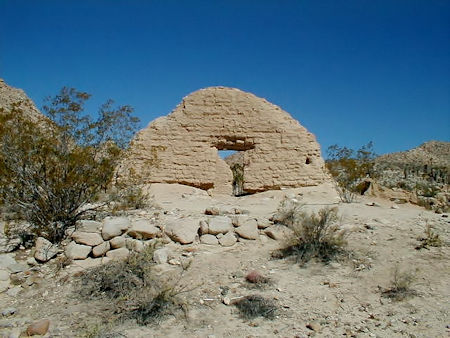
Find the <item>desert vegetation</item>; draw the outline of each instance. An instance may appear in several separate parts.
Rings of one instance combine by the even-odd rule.
[[[336,188],[342,201],[346,203],[350,203],[355,201],[357,195],[363,193],[367,187],[366,183],[364,181],[365,178],[373,176],[374,161],[376,155],[373,149],[373,143],[370,142],[355,151],[350,148],[333,145],[327,148],[327,157],[326,166],[336,182]]]
[[[103,314],[103,318],[133,319],[140,325],[145,325],[157,322],[167,315],[183,309],[184,303],[180,300],[179,295],[187,290],[179,284],[182,274],[187,267],[183,267],[176,278],[157,275],[154,270],[153,254],[158,245],[155,241],[153,244],[147,246],[139,253],[133,253],[123,260],[109,263],[86,271],[80,277],[75,290],[77,296],[86,301],[99,300],[109,305],[110,312]]]
[[[294,256],[297,262],[304,264],[314,258],[327,262],[331,260],[339,254],[343,252],[346,245],[346,232],[341,227],[339,222],[338,209],[326,207],[321,209],[317,212],[307,212],[300,203],[296,202],[290,204],[285,200],[281,202],[277,213],[279,221],[289,227],[292,231],[292,237],[287,239],[287,246],[273,255],[283,257]]]
[[[65,231],[90,210],[97,208],[102,204],[96,203],[100,192],[105,191],[110,183],[119,159],[129,140],[136,130],[138,121],[132,114],[132,108],[128,106],[114,106],[113,101],[108,101],[99,108],[97,115],[89,114],[84,111],[85,104],[91,95],[72,88],[63,88],[59,94],[47,100],[43,110],[46,116],[38,119],[29,119],[18,103],[9,111],[2,110],[0,117],[0,199],[15,214],[29,223],[29,232],[34,236],[41,236],[56,244],[65,237]]]

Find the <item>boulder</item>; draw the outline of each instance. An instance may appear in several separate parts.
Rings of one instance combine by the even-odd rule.
[[[103,221],[102,236],[104,240],[108,240],[114,237],[119,236],[123,233],[128,229],[130,225],[130,221],[125,217],[108,217]]]
[[[131,229],[129,230],[128,235],[137,239],[149,239],[157,237],[161,232],[159,228],[152,224],[149,220],[143,219],[138,219],[140,220],[133,221],[131,225]]]
[[[8,281],[10,277],[10,272],[4,269],[0,269],[0,281]]]
[[[294,232],[286,226],[278,224],[275,224],[265,229],[264,233],[269,237],[275,240],[287,240],[293,237],[294,236]]]
[[[233,230],[233,226],[230,218],[226,216],[217,216],[215,217],[211,217],[208,221],[209,226],[208,229],[208,233],[214,235],[220,234],[220,233],[224,234],[228,232]]]
[[[219,242],[216,236],[209,234],[205,234],[200,237],[200,242],[203,244],[213,245],[217,245]]]
[[[209,226],[208,222],[204,221],[206,220],[201,220],[199,224],[200,228],[199,232],[200,234],[201,235],[208,234],[209,230]]]
[[[109,241],[112,249],[114,249],[121,248],[126,246],[126,241],[125,237],[122,236],[118,236],[113,238]]]
[[[169,252],[168,248],[162,248],[155,250],[153,255],[153,259],[155,263],[160,264],[167,263],[169,254]]]
[[[254,219],[249,219],[241,226],[236,228],[235,231],[239,236],[245,239],[255,240],[259,238],[259,233],[257,223],[258,222]]]
[[[244,224],[249,218],[249,216],[245,215],[233,215],[232,217],[231,215],[231,220],[234,227],[238,227]]]
[[[91,246],[95,246],[99,245],[104,242],[103,238],[102,237],[99,233],[91,232],[86,232],[76,231],[72,234],[72,238],[76,243]]]
[[[234,233],[235,232],[228,232],[228,233],[224,235],[218,240],[221,245],[225,247],[229,247],[234,245],[237,241],[237,239]]]
[[[96,232],[100,233],[102,225],[102,223],[96,221],[88,220],[81,220],[77,222],[76,229],[77,231],[84,232],[94,233]]]
[[[35,244],[35,251],[34,258],[39,261],[42,262],[47,262],[57,254],[58,250],[57,246],[52,244],[51,242],[46,239],[42,237],[38,237]]]
[[[127,258],[129,254],[129,250],[126,248],[124,247],[116,249],[112,250],[111,250],[106,253],[106,257],[107,257],[114,260],[123,259]]]
[[[75,260],[80,259],[86,259],[90,253],[93,247],[76,243],[73,241],[69,243],[65,249],[65,254],[67,257]]]
[[[200,226],[198,220],[193,219],[189,218],[184,218],[180,219],[171,221],[166,225],[165,230],[166,234],[173,240],[182,244],[188,244],[193,243],[197,235],[198,230]]]
[[[140,240],[131,238],[126,238],[126,248],[132,251],[136,252],[140,252],[144,249],[144,245]]]
[[[214,215],[216,216],[220,214],[220,210],[216,207],[210,207],[205,209],[205,215]]]
[[[96,246],[92,249],[93,256],[96,257],[104,256],[106,253],[106,252],[110,250],[110,242],[106,241]]]
[[[258,229],[265,229],[269,227],[274,224],[271,221],[266,218],[259,218],[258,217],[257,222]]]
[[[36,321],[29,325],[26,331],[26,335],[28,336],[32,336],[37,335],[44,336],[48,331],[50,325],[50,321],[48,319],[44,319],[42,320]]]

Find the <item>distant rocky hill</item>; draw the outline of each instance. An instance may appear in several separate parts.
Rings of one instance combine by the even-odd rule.
[[[450,142],[436,141],[429,141],[411,150],[383,155],[377,158],[377,163],[382,163],[382,162],[401,165],[426,165],[448,167],[450,166]]]
[[[449,210],[450,206],[449,202],[450,196],[450,142],[436,141],[429,141],[413,149],[406,151],[383,155],[376,159],[374,170],[377,182],[383,186],[392,189],[399,189],[413,193],[417,201],[424,206],[437,210]]]
[[[19,104],[19,107],[23,110],[26,115],[30,116],[31,119],[35,120],[42,118],[42,114],[31,99],[27,96],[23,90],[12,87],[6,84],[4,80],[0,78],[0,112],[2,107],[6,111],[10,111],[15,103]]]

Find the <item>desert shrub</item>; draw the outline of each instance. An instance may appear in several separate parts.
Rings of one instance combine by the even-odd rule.
[[[237,307],[242,318],[247,319],[253,319],[259,317],[263,317],[269,319],[274,319],[278,308],[274,301],[263,297],[258,295],[250,295],[238,300],[233,304]]]
[[[418,250],[423,249],[423,248],[427,249],[430,247],[439,247],[443,245],[443,243],[439,235],[440,234],[435,233],[429,223],[427,223],[425,228],[424,235],[418,238],[418,239],[420,243],[416,248]]]
[[[301,216],[303,212],[303,206],[305,205],[298,200],[286,197],[280,202],[280,204],[278,208],[273,217],[273,221],[290,227],[294,225],[298,220]]]
[[[145,208],[149,206],[149,199],[148,195],[144,193],[142,188],[138,185],[133,185],[128,183],[126,184],[119,184],[114,188],[109,197],[113,206],[111,211],[116,212],[124,210],[141,209]]]
[[[106,188],[112,178],[116,166],[130,138],[136,129],[138,120],[131,116],[132,108],[128,106],[113,107],[113,102],[109,101],[100,107],[96,119],[92,118],[93,114],[84,114],[84,105],[91,95],[64,87],[56,97],[47,100],[47,105],[42,108],[46,116],[38,119],[33,119],[26,115],[18,102],[9,111],[0,110],[0,197],[3,202],[13,207],[15,212],[30,223],[32,232],[37,236],[45,237],[54,243],[60,242],[65,236],[65,230],[73,224],[92,208],[84,207],[89,203],[94,202],[98,193]]]
[[[400,301],[412,296],[416,295],[416,291],[411,288],[416,279],[417,269],[415,272],[407,271],[402,271],[396,266],[393,271],[392,276],[391,285],[387,288],[382,291],[382,296],[398,301]]]
[[[101,300],[112,303],[112,308],[121,317],[134,319],[141,325],[145,325],[163,318],[166,314],[173,313],[176,308],[182,307],[182,303],[178,299],[178,295],[186,290],[179,286],[179,280],[158,278],[153,271],[154,264],[152,258],[156,245],[146,246],[143,252],[130,254],[127,259],[120,261],[115,261],[86,271],[78,280],[77,292],[82,298],[87,299]]]
[[[298,214],[290,228],[294,231],[294,236],[290,240],[288,246],[275,254],[281,257],[291,256],[295,256],[298,262],[305,263],[314,258],[320,259],[322,261],[326,262],[331,260],[338,254],[343,252],[346,244],[346,232],[341,229],[338,220],[338,213],[337,208],[330,208],[326,207],[318,211],[317,213],[313,212],[309,213],[305,212]]]
[[[373,150],[373,143],[371,141],[356,151],[352,149],[335,145],[328,147],[327,152],[328,158],[326,162],[326,166],[336,182],[336,188],[342,202],[349,203],[354,202],[358,194],[363,194],[367,188],[367,184],[363,182],[365,178],[373,176],[374,160],[376,156]]]

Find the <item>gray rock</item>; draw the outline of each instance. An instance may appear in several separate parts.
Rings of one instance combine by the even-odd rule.
[[[207,222],[205,220],[201,220],[199,224],[200,228],[200,230],[199,230],[201,235],[208,234],[209,230],[209,226]]]
[[[34,257],[28,257],[26,263],[31,266],[35,266],[39,264]]]
[[[232,217],[231,215],[231,220],[234,227],[238,227],[244,224],[249,218],[249,216],[245,215],[233,215]]]
[[[10,277],[10,272],[4,269],[0,269],[0,281],[8,281]]]
[[[140,240],[131,238],[126,238],[126,248],[132,251],[137,252],[141,252],[144,248],[144,244]]]
[[[174,220],[170,222],[166,225],[165,230],[166,234],[173,240],[182,244],[188,244],[193,243],[197,235],[198,230],[200,226],[198,220],[190,218],[181,218],[183,219]]]
[[[117,236],[119,236],[123,233],[128,229],[130,225],[130,221],[125,217],[108,217],[103,221],[102,236],[104,240],[108,240]]]
[[[16,273],[25,271],[29,268],[25,265],[20,263],[16,263],[8,266],[8,270],[12,272],[10,273]]]
[[[209,234],[205,234],[200,237],[200,242],[203,244],[213,245],[217,245],[219,242],[216,236]]]
[[[208,233],[214,235],[216,235],[220,233],[224,234],[228,232],[233,230],[233,226],[230,218],[226,216],[215,216],[217,217],[212,217],[208,220],[209,228]]]
[[[92,247],[86,245],[78,244],[73,241],[69,243],[65,249],[65,255],[69,258],[76,260],[79,259],[86,259],[91,251]]]
[[[100,245],[100,244],[104,242],[102,236],[100,236],[100,234],[92,232],[85,232],[77,231],[72,234],[72,238],[76,243],[85,245],[94,246]]]
[[[124,247],[116,249],[112,250],[111,250],[106,253],[106,257],[107,257],[114,260],[124,259],[128,257],[129,253],[129,250],[126,248]]]
[[[98,257],[102,256],[106,254],[106,252],[110,250],[110,242],[106,241],[96,246],[92,249],[92,252],[94,257]]]
[[[225,247],[229,247],[234,245],[237,241],[236,237],[234,233],[235,232],[228,232],[228,233],[224,235],[218,240],[221,245]]]
[[[88,257],[87,259],[81,260],[77,260],[73,262],[73,265],[82,269],[86,269],[99,266],[102,264],[102,258],[94,258]]]
[[[255,240],[259,238],[259,234],[256,220],[254,219],[249,219],[241,226],[235,229],[235,232],[241,237],[245,239],[248,239]]]
[[[96,221],[88,220],[82,220],[77,223],[76,230],[82,232],[97,233],[95,232],[100,233],[102,225],[102,223]]]
[[[13,254],[1,254],[0,257],[0,268],[7,269],[9,265],[15,264],[16,262],[12,255]]]
[[[58,250],[57,246],[52,244],[51,242],[46,239],[42,237],[38,237],[35,244],[35,251],[34,258],[38,261],[43,262],[47,262],[57,254]]]
[[[291,238],[294,236],[294,232],[286,226],[278,224],[276,224],[264,230],[266,231],[263,232],[269,237],[275,240],[285,240]]]
[[[274,224],[269,220],[265,218],[259,218],[258,217],[257,222],[258,229],[265,229]]]
[[[7,290],[6,294],[11,297],[17,297],[17,295],[24,289],[20,286],[15,286]]]
[[[10,281],[8,280],[6,281],[0,281],[0,293],[4,292],[4,291],[8,290],[10,283]]]
[[[17,311],[17,309],[13,307],[8,307],[10,308],[7,308],[3,310],[2,310],[1,314],[3,315],[1,316],[10,316],[16,313]]]
[[[155,263],[160,264],[167,263],[169,255],[169,251],[168,248],[162,248],[155,250],[153,255],[153,259]]]
[[[205,213],[207,215],[218,215],[220,214],[220,210],[216,207],[208,207],[210,208],[206,208]]]
[[[143,219],[138,219],[140,220],[133,221],[131,225],[131,229],[129,230],[128,235],[137,239],[149,239],[157,237],[160,233],[161,232],[159,228],[152,224],[149,220]]]
[[[126,246],[126,242],[125,237],[122,236],[118,236],[113,238],[109,241],[112,249],[116,249],[121,248]]]

